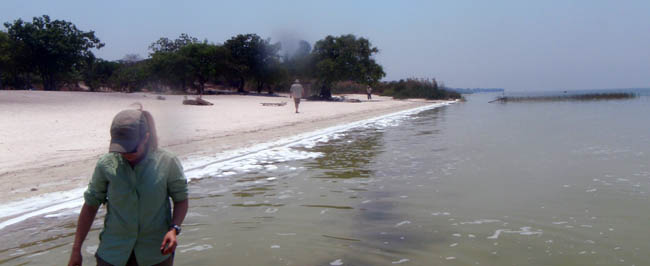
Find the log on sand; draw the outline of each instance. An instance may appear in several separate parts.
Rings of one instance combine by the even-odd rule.
[[[188,100],[186,95],[182,103],[185,105],[213,105],[213,103],[207,101],[202,99],[201,97],[197,97],[193,100],[189,99]]]

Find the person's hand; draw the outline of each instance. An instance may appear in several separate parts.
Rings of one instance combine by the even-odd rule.
[[[162,254],[165,255],[170,254],[175,251],[176,247],[177,247],[176,230],[172,228],[171,230],[170,230],[166,233],[160,248]]]
[[[68,266],[81,266],[82,264],[82,256],[80,250],[74,251],[76,250],[73,250],[70,256]]]

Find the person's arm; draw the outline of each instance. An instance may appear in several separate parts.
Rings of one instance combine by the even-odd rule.
[[[169,254],[175,251],[175,249],[177,246],[177,237],[175,228],[170,228],[166,234],[161,245],[161,250],[162,254]],[[179,202],[174,202],[173,210],[172,223],[176,225],[181,225],[187,213],[189,204],[187,199]]]
[[[76,230],[74,243],[72,248],[72,252],[69,261],[68,265],[71,266],[82,265],[82,261],[81,248],[84,241],[91,227],[100,206],[93,206],[86,204],[84,204],[81,210],[78,221]]]

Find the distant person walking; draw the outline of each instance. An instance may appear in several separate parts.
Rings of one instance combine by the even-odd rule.
[[[370,100],[371,100],[372,90],[372,89],[368,84],[366,91],[367,95],[367,99]]]
[[[297,79],[296,79],[290,88],[290,98],[294,98],[295,108],[295,113],[299,113],[299,107],[300,101],[303,95],[304,89],[299,80]]]
[[[72,251],[68,266],[82,265],[81,248],[101,204],[107,205],[103,229],[100,235],[100,242],[95,256],[97,265],[173,265],[174,253],[177,246],[177,238],[188,209],[188,192],[187,183],[180,161],[172,153],[158,148],[158,142],[154,120],[150,112],[132,109],[119,112],[114,118],[110,129],[111,137],[109,152],[99,159],[87,189],[84,194],[85,202],[80,212]],[[170,197],[173,202],[173,211],[170,202]]]

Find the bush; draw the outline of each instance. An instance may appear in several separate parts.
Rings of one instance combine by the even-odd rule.
[[[379,92],[382,96],[391,96],[396,99],[417,98],[422,98],[431,100],[442,99],[460,99],[461,95],[456,92],[448,90],[438,86],[436,80],[420,79],[409,79],[405,80],[388,82],[381,82],[375,91]]]

